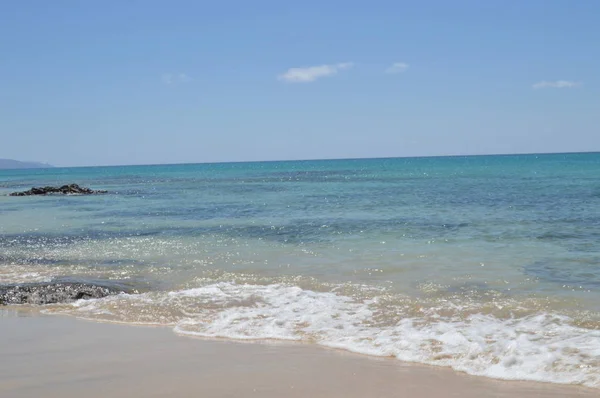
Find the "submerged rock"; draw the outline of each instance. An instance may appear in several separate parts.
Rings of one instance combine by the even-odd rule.
[[[48,282],[46,283],[33,283],[25,284],[0,286],[0,305],[25,304],[33,304],[37,305],[61,303],[66,303],[82,299],[102,298],[107,296],[127,292],[123,289],[118,289],[114,287],[100,285],[75,282]]]
[[[101,190],[94,190],[85,187],[81,187],[77,184],[70,184],[57,187],[48,186],[44,187],[34,187],[28,191],[14,192],[9,194],[9,196],[28,196],[37,195],[60,194],[96,194],[107,193],[107,191]]]

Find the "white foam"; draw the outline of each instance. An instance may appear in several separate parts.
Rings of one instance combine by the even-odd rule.
[[[20,270],[10,270],[0,269],[0,284],[17,284],[21,283],[48,282],[52,281],[52,275],[48,275],[48,273],[40,272],[24,272]]]
[[[305,341],[364,354],[382,356],[392,356],[402,360],[450,367],[470,374],[510,380],[529,380],[559,383],[573,383],[600,388],[600,331],[577,327],[569,317],[547,313],[511,319],[499,319],[489,315],[406,317],[394,323],[380,321],[381,311],[396,311],[390,307],[382,307],[377,298],[368,300],[358,300],[331,292],[316,292],[286,285],[246,285],[222,282],[198,288],[162,294],[122,295],[99,300],[79,301],[72,307],[79,316],[102,317],[103,312],[109,311],[114,320],[172,324],[178,334],[237,339],[276,339]],[[147,314],[142,318],[126,318],[132,314],[121,309],[124,305]]]

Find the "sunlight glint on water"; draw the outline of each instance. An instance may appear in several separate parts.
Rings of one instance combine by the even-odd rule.
[[[0,197],[0,283],[40,282],[67,277],[80,280],[127,281],[143,293],[46,307],[45,312],[70,314],[84,318],[116,322],[170,325],[178,334],[228,338],[297,340],[364,353],[446,366],[477,375],[509,379],[523,379],[600,386],[600,155],[596,154],[543,155],[285,162],[0,171],[0,194],[41,185],[78,184],[111,191],[106,195],[72,197]]]

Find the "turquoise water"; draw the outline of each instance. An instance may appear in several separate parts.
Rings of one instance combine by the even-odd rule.
[[[293,339],[362,353],[446,366],[480,376],[583,384],[600,388],[600,154],[571,154],[380,159],[45,169],[0,171],[0,194],[37,186],[73,183],[110,191],[108,195],[88,196],[16,197],[0,196],[0,283],[43,281],[65,276],[78,279],[127,281],[141,293],[47,307],[43,311],[106,321],[168,325],[180,334],[241,339]]]

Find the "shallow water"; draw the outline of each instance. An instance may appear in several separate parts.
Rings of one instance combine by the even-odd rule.
[[[280,162],[0,171],[0,194],[41,185],[78,184],[111,191],[108,195],[88,196],[16,197],[0,196],[0,283],[47,281],[64,276],[82,280],[125,281],[143,292],[44,308],[49,312],[107,321],[171,325],[177,333],[214,337],[302,340],[372,355],[391,356],[404,360],[449,366],[473,374],[499,378],[535,380],[600,386],[600,154],[540,155]]]

